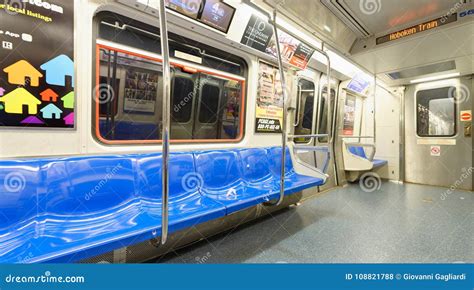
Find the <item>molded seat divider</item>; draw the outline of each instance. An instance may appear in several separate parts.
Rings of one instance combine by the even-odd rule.
[[[286,148],[285,176],[285,195],[289,195],[312,187],[324,185],[324,180],[319,178],[302,175],[295,172],[292,162],[290,153],[288,148]],[[280,189],[281,167],[281,162],[282,156],[281,152],[282,148],[280,147],[275,147],[267,149],[267,155],[270,161],[270,167],[272,172],[274,176],[276,188],[278,193]]]
[[[349,146],[348,148],[349,150],[352,154],[365,159],[369,159],[368,158],[363,147],[364,146]],[[380,160],[374,159],[373,161],[372,159],[373,169],[384,166],[384,165],[388,164],[388,161],[384,160]]]

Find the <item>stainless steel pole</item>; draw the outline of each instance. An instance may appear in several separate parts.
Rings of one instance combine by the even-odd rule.
[[[283,98],[283,112],[281,128],[282,134],[282,148],[281,165],[280,188],[280,195],[278,200],[275,206],[280,205],[284,198],[285,188],[285,171],[286,157],[287,135],[287,98],[287,90],[285,74],[283,64],[281,53],[281,49],[278,34],[278,30],[276,22],[277,14],[277,6],[274,7],[273,14],[273,24],[274,32],[276,40],[277,54],[280,76]]]
[[[162,65],[163,73],[163,97],[162,120],[162,226],[161,244],[165,244],[168,237],[169,211],[169,158],[170,114],[171,79],[171,73],[169,57],[169,47],[167,25],[165,0],[159,0],[160,35],[161,37],[161,49],[163,61]]]

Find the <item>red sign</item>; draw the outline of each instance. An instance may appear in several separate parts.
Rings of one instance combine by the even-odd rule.
[[[461,114],[460,119],[461,117],[461,121],[471,121],[472,119],[472,115],[471,111],[462,111]]]

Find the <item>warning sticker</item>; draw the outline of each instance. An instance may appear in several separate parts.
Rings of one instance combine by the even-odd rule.
[[[431,146],[430,152],[431,154],[431,156],[440,156],[441,154],[441,147],[439,146]]]
[[[460,120],[464,122],[468,122],[472,121],[472,111],[470,110],[464,110],[466,111],[461,111],[460,114]]]

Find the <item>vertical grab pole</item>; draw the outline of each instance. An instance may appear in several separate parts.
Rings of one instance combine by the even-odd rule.
[[[374,145],[376,145],[376,123],[377,125],[376,118],[376,111],[377,113],[376,104],[376,98],[377,82],[377,78],[375,73],[374,76],[374,87],[373,96],[374,116],[374,123],[373,121],[374,129]]]
[[[287,118],[286,114],[287,106],[287,90],[285,74],[284,73],[283,62],[281,54],[281,49],[279,41],[277,25],[276,21],[277,13],[277,4],[273,11],[273,25],[276,42],[278,60],[281,84],[283,96],[283,112],[281,128],[282,132],[282,149],[281,166],[280,189],[280,195],[278,200],[275,206],[280,205],[284,198],[285,188],[284,182],[285,180],[285,173],[286,155],[287,133],[287,123],[286,125]]]
[[[334,129],[336,120],[335,119],[335,111],[331,115],[332,109],[332,104],[331,106],[332,99],[331,76],[331,61],[329,55],[325,52],[323,46],[322,50],[327,59],[327,84],[328,92],[327,90],[328,102],[327,100],[328,106],[328,114],[327,118],[328,118],[327,122],[328,124],[327,133],[329,136],[328,148],[329,152],[329,156],[330,160],[334,160],[333,161],[336,166],[336,164],[333,147],[334,141]],[[338,186],[337,170],[335,165],[334,167],[334,178],[336,186]],[[336,110],[338,104],[334,103],[335,107],[334,110]],[[336,101],[336,96],[334,96],[334,101]]]
[[[166,14],[165,0],[159,0],[160,35],[161,37],[161,46],[163,62],[163,97],[162,120],[162,226],[161,245],[167,243],[168,233],[169,215],[168,211],[169,207],[169,150],[170,122],[170,118],[171,74],[169,55],[169,49],[167,25]]]

